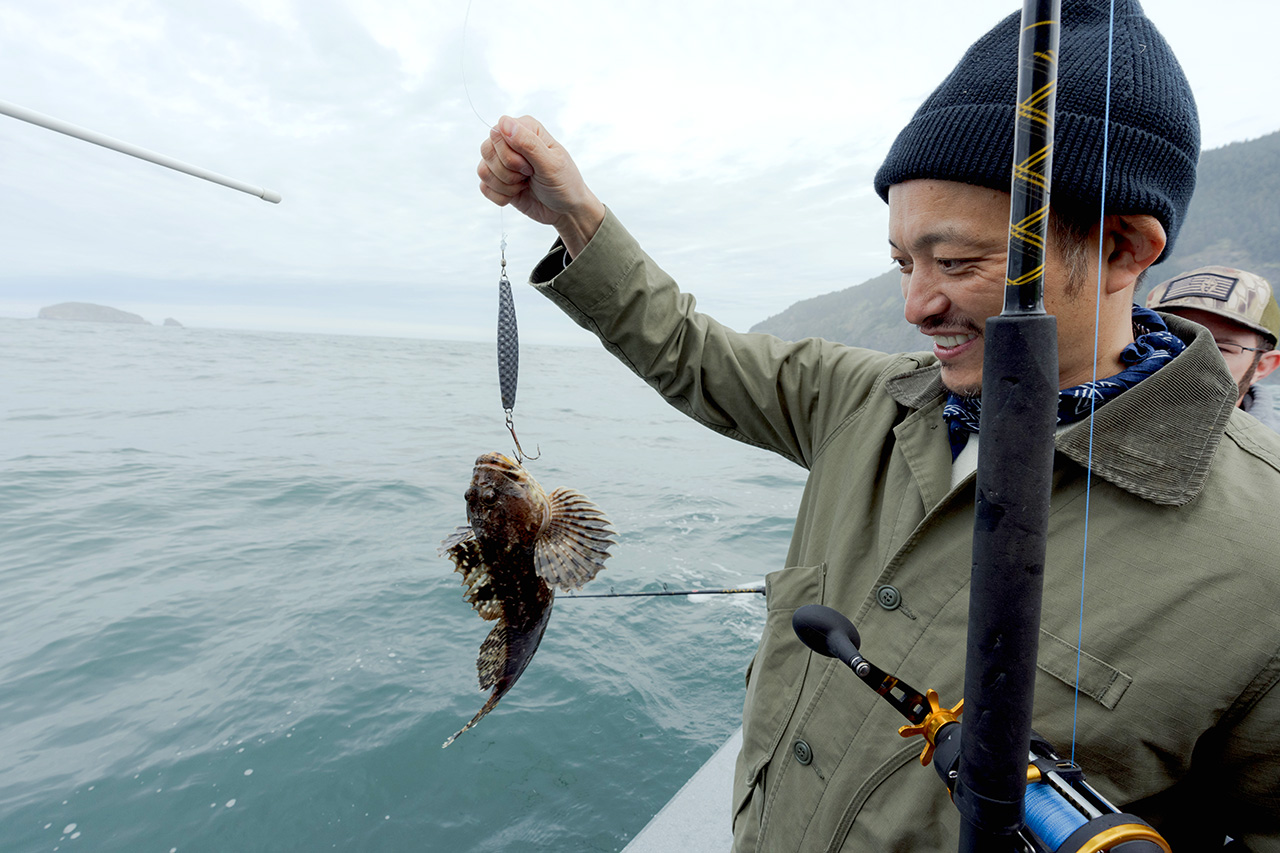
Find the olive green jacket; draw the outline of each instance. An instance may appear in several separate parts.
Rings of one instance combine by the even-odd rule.
[[[889,355],[813,339],[796,342],[731,331],[700,313],[610,214],[590,244],[567,266],[559,246],[533,271],[532,282],[677,408],[715,431],[780,454],[810,470],[786,566],[767,577],[767,625],[747,677],[743,744],[734,779],[733,818],[736,851],[890,851],[955,849],[958,817],[933,769],[919,767],[920,742],[896,735],[903,719],[841,664],[812,654],[795,638],[789,619],[797,606],[822,602],[848,615],[859,626],[867,658],[920,689],[935,688],[948,706],[961,698],[974,504],[973,475],[951,489],[952,460],[941,414],[945,395],[935,357],[924,353]],[[1057,437],[1034,727],[1066,754],[1071,747],[1079,659],[1076,759],[1103,795],[1156,824],[1179,850],[1219,847],[1227,833],[1258,851],[1280,851],[1280,444],[1280,437],[1232,406],[1235,388],[1207,331],[1169,316],[1169,325],[1189,346],[1164,368],[1095,413],[1091,492],[1088,484],[1089,421]]]

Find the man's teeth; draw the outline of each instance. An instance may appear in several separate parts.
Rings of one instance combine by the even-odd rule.
[[[937,335],[933,337],[936,345],[946,348],[956,347],[976,337],[974,334],[965,334],[963,335]]]

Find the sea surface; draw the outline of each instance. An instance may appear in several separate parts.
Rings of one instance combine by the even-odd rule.
[[[621,848],[740,723],[744,673],[764,622],[762,595],[558,600],[545,638],[530,667],[495,711],[446,750],[440,745],[484,703],[473,663],[488,628],[463,600],[460,578],[436,547],[465,517],[463,494],[478,454],[513,448],[501,414],[493,345],[28,320],[0,320],[0,849],[7,851],[614,851]],[[621,535],[607,569],[584,593],[740,586],[782,566],[803,482],[803,470],[769,453],[730,441],[688,421],[607,354],[596,349],[524,347],[515,422],[533,473],[545,487],[576,487],[604,508]]]

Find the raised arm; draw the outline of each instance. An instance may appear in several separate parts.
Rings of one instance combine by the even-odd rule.
[[[535,119],[503,117],[481,146],[481,192],[497,205],[512,205],[534,221],[556,227],[562,242],[534,270],[530,281],[580,325],[596,334],[604,345],[678,409],[708,427],[748,443],[767,448],[808,467],[824,439],[869,398],[897,357],[844,347],[816,339],[791,343],[765,335],[741,334],[696,311],[694,302],[643,250],[586,185],[571,157]],[[917,365],[902,361],[903,371]],[[565,263],[565,250],[574,263]]]

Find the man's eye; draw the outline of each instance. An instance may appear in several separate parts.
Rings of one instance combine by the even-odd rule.
[[[903,258],[893,258],[892,260],[898,267],[899,271],[905,274],[911,272],[911,263],[909,259]]]

